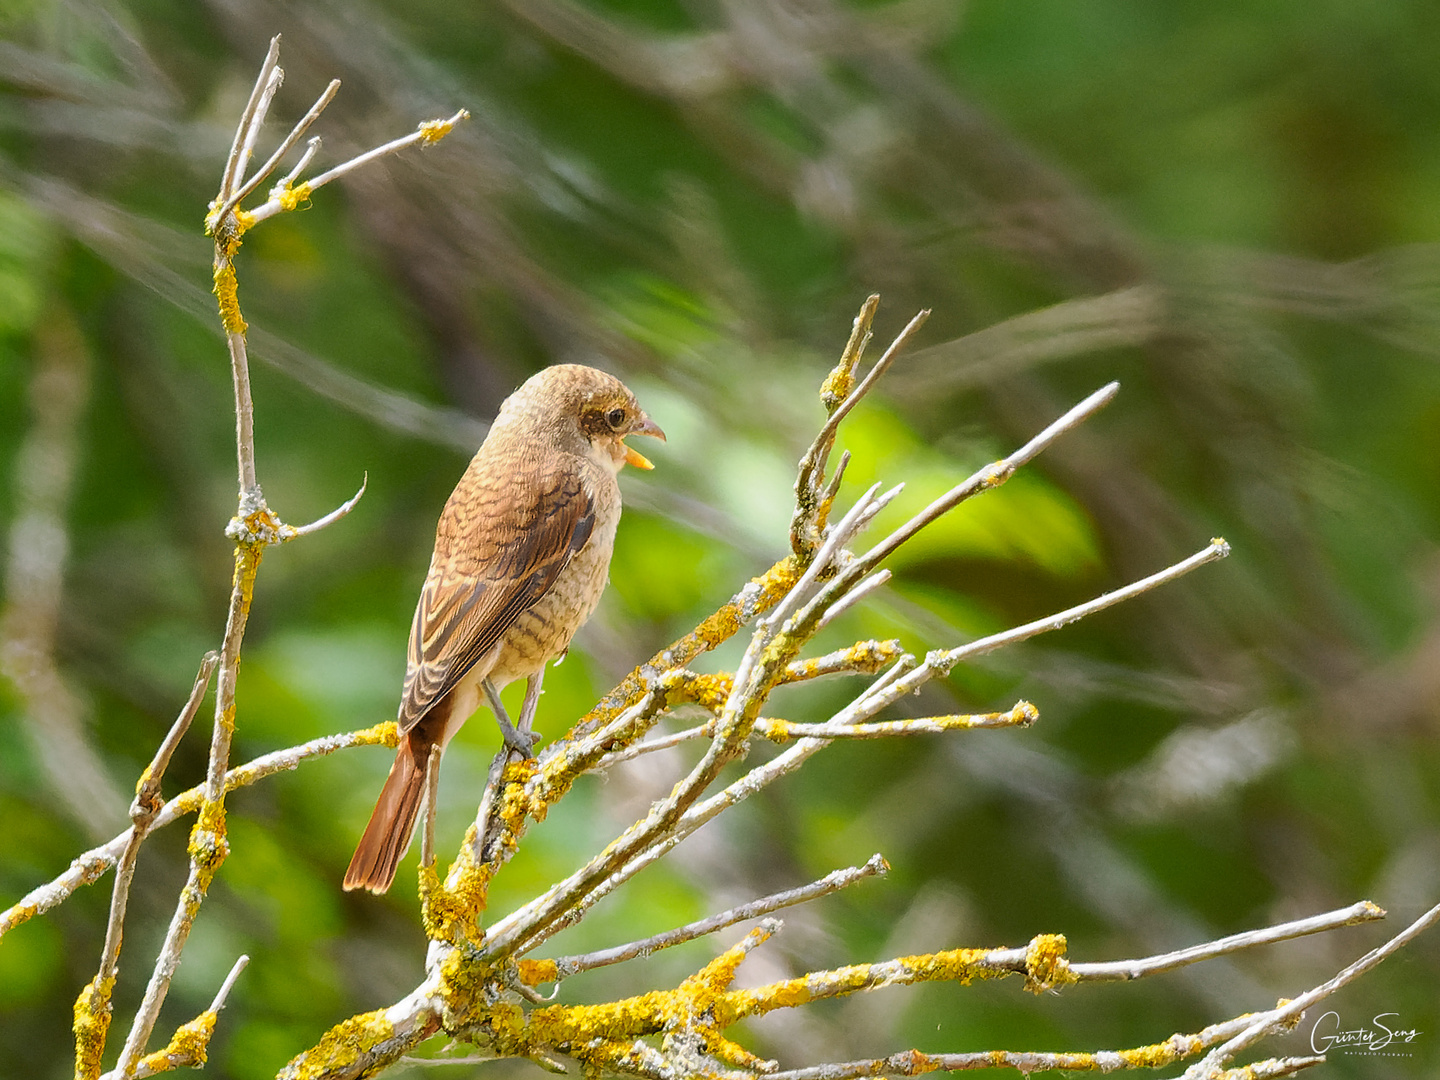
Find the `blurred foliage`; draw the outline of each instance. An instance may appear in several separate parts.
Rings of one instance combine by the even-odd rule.
[[[410,616],[440,507],[499,400],[537,365],[594,360],[623,374],[671,437],[651,475],[625,477],[626,510],[605,605],[546,686],[541,728],[558,733],[630,666],[690,626],[785,549],[793,465],[822,415],[815,393],[867,292],[882,292],[881,338],[932,306],[924,344],[846,424],[850,490],[905,480],[903,514],[1031,434],[1084,392],[1119,377],[1120,400],[1010,485],[967,506],[896,557],[894,585],[826,632],[829,643],[893,634],[918,651],[1047,613],[1174,561],[1223,533],[1237,555],[1177,587],[960,671],[924,705],[932,713],[1036,701],[1043,721],[1029,731],[830,748],[797,777],[696,836],[555,943],[561,953],[625,941],[884,851],[893,874],[788,916],[786,932],[746,963],[754,978],[949,945],[1019,944],[1038,931],[1066,932],[1077,959],[1132,957],[1370,897],[1402,923],[1440,898],[1440,246],[1440,10],[1419,1],[1311,5],[785,0],[516,0],[491,4],[129,0],[0,4],[0,525],[9,537],[40,328],[64,311],[83,327],[92,384],[73,499],[58,657],[120,791],[143,769],[223,624],[234,477],[230,389],[200,222],[265,41],[279,30],[288,77],[272,116],[296,118],[332,75],[345,85],[321,124],[326,162],[464,105],[475,117],[438,147],[381,165],[251,234],[240,257],[241,297],[253,331],[259,472],[269,501],[292,523],[319,517],[369,476],[368,495],[345,523],[266,557],[241,674],[236,759],[393,716]],[[389,761],[369,749],[310,764],[233,798],[233,853],[201,918],[160,1025],[163,1033],[204,1007],[238,952],[254,957],[221,1019],[210,1068],[221,1076],[266,1077],[339,1018],[394,1001],[420,978],[424,945],[406,878],[384,899],[340,893],[339,878]],[[1384,937],[1369,926],[1146,982],[1033,999],[1012,985],[896,990],[750,1026],[757,1049],[790,1065],[899,1050],[1115,1048],[1157,1040],[1307,989]],[[0,1076],[68,1075],[70,1004],[99,958],[109,878],[0,941]],[[93,843],[47,786],[20,700],[0,683],[0,904],[18,898]],[[565,874],[670,785],[666,774],[639,767],[579,789],[541,826],[494,890],[497,913]],[[1348,1025],[1387,1011],[1421,1033],[1408,1059],[1335,1058],[1331,1076],[1430,1076],[1440,1061],[1440,941],[1422,940],[1333,1003]],[[131,908],[117,1006],[128,1022],[183,872],[182,834],[150,841]],[[459,736],[441,790],[442,853],[462,835],[496,740],[483,719]],[[675,981],[708,955],[704,943],[567,983],[563,993],[594,999]],[[777,695],[793,720],[821,719],[855,687],[848,681]],[[201,778],[206,740],[192,735],[176,759],[167,792]],[[1240,779],[1193,791],[1172,779],[1204,768]],[[1301,1052],[1308,1026],[1275,1046]]]

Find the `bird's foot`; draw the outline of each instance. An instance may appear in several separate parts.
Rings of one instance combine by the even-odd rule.
[[[517,728],[509,721],[508,717],[498,717],[497,721],[501,732],[504,745],[507,750],[520,754],[522,758],[527,760],[535,757],[534,748],[540,741],[539,735],[532,731],[523,731]]]

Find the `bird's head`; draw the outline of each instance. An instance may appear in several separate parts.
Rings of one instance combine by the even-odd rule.
[[[550,432],[560,448],[586,456],[617,473],[627,463],[643,469],[653,469],[651,461],[623,441],[630,435],[649,435],[665,441],[665,433],[641,408],[634,395],[620,380],[601,370],[581,365],[565,364],[545,368],[530,378],[502,404],[497,422],[515,420],[537,425]]]

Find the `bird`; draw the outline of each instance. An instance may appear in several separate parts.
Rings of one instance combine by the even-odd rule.
[[[564,655],[575,633],[593,612],[606,585],[621,506],[617,475],[626,464],[649,470],[652,462],[623,442],[631,434],[667,438],[620,379],[593,367],[562,363],[540,370],[504,400],[486,437],[444,507],[437,526],[434,551],[411,625],[406,670],[398,713],[399,741],[395,760],[344,877],[344,890],[387,891],[411,838],[424,791],[432,748],[444,748],[485,697],[509,748],[531,757],[534,736],[530,734],[546,664]],[[499,699],[499,689],[523,677],[528,680],[518,728],[511,724]]]

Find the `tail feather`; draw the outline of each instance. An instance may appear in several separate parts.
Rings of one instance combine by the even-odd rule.
[[[425,784],[425,771],[406,740],[402,743],[366,828],[358,844],[344,878],[343,886],[346,891],[363,888],[377,894],[385,893],[393,882],[398,863],[409,847]]]

